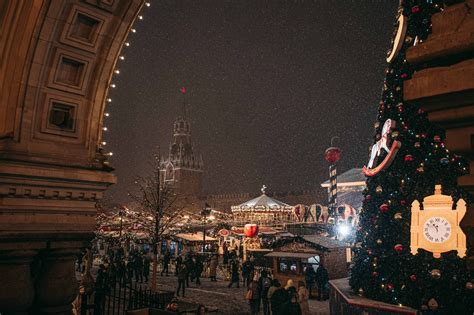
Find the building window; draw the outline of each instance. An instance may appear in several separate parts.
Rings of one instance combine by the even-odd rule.
[[[74,113],[75,107],[61,103],[53,102],[50,110],[49,117],[49,124],[54,127],[63,130],[70,131],[74,131]]]
[[[278,270],[280,273],[289,274],[297,274],[297,260],[292,258],[280,257],[278,260]]]

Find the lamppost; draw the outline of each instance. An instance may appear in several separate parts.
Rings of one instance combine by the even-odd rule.
[[[119,238],[121,241],[123,226],[123,215],[125,214],[123,210],[124,209],[120,209],[118,214],[120,218],[120,223]]]
[[[338,223],[337,198],[337,170],[336,163],[340,160],[341,154],[341,150],[337,147],[333,147],[333,142],[338,136],[331,138],[331,146],[325,151],[324,155],[326,160],[330,163],[329,170],[330,179],[329,192],[328,209],[329,215],[334,217],[335,225],[339,224]],[[337,238],[337,232],[336,235]]]
[[[203,209],[202,208],[201,214],[203,221],[203,244],[202,249],[203,253],[205,252],[206,238],[206,230],[207,216],[209,216],[211,212],[211,210],[208,206],[207,203]]]

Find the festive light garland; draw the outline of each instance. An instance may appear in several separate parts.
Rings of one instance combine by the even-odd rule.
[[[99,142],[99,149],[103,149],[107,144],[107,142],[103,140],[104,136],[105,135],[101,135],[101,139]],[[151,5],[151,3],[146,1],[140,10],[143,10],[143,7],[149,8]],[[108,104],[112,103],[112,98],[108,96],[106,98],[106,103],[104,107]],[[111,82],[108,86],[113,89],[117,88],[117,85],[115,83]],[[143,20],[145,16],[143,16],[140,11],[137,16],[138,20]],[[116,67],[113,71],[114,75],[118,75],[120,74],[120,70]],[[131,33],[135,33],[137,32],[136,28],[132,27],[131,29],[130,27],[129,36],[130,34]],[[129,41],[125,41],[122,47],[123,50],[123,46],[128,47],[131,45]],[[122,54],[117,58],[121,61],[125,61],[125,56]],[[104,116],[106,117],[110,117],[110,113],[108,111],[104,111]],[[108,156],[113,156],[113,152],[108,152],[104,154]],[[107,126],[103,126],[102,130],[104,132],[108,130]],[[110,93],[110,89],[106,92]]]

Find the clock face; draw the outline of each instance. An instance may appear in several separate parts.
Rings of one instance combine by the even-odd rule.
[[[447,219],[442,217],[431,217],[426,220],[423,226],[423,234],[425,239],[432,243],[442,243],[448,240],[451,236],[452,232],[451,225]]]

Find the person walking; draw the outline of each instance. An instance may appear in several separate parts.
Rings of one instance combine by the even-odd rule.
[[[256,278],[248,284],[246,298],[248,301],[250,306],[251,314],[254,315],[258,315],[260,310],[260,301],[261,297],[260,295],[261,289]]]
[[[270,313],[268,294],[268,292],[272,284],[272,281],[268,275],[266,270],[262,270],[260,278],[258,280],[260,291],[260,295],[262,302],[263,314],[265,315],[269,315]]]
[[[275,278],[274,285],[275,289],[269,289],[269,296],[271,308],[272,315],[287,315],[288,313],[288,295],[286,290],[281,286],[280,282],[276,279]]]
[[[239,288],[239,275],[238,264],[236,260],[233,260],[231,263],[231,281],[228,286],[230,289],[235,282],[237,284],[237,288]]]
[[[298,284],[298,295],[301,312],[302,315],[310,315],[309,304],[308,305],[309,296],[309,292],[305,286],[305,284],[303,281],[299,281]]]
[[[165,273],[167,277],[168,276],[169,270],[169,265],[171,257],[169,250],[166,250],[164,255],[163,258],[163,265],[161,273],[161,277]]]
[[[189,283],[190,281],[193,282],[194,280],[194,263],[191,255],[189,253],[185,261],[187,273],[186,284],[187,287],[189,287]]]
[[[299,299],[297,290],[295,287],[292,279],[289,279],[286,284],[285,289],[287,291],[288,299],[288,314],[295,315],[301,315],[301,308],[299,303]]]
[[[137,254],[134,261],[135,275],[135,280],[136,282],[140,281],[141,284],[143,281],[143,259],[141,255],[139,254]]]
[[[203,271],[204,267],[201,257],[197,256],[195,260],[194,271],[194,276],[196,280],[196,285],[201,285],[200,278]]]
[[[306,287],[309,293],[309,297],[311,297],[312,293],[312,289],[314,288],[316,273],[313,268],[312,265],[307,265],[305,271],[305,279]]]
[[[145,282],[148,283],[149,276],[150,272],[150,258],[148,256],[144,256],[143,261],[143,275],[145,279]]]
[[[214,282],[216,282],[217,281],[216,276],[217,274],[218,258],[215,254],[211,258],[209,265],[209,272],[210,280]]]
[[[181,255],[178,255],[178,256],[175,261],[175,274],[177,277],[178,273],[178,272],[183,262],[183,259]]]
[[[318,300],[324,300],[326,299],[325,294],[326,286],[328,282],[328,274],[327,269],[322,265],[324,264],[320,264],[316,272],[315,278],[316,278],[317,287],[318,291]]]
[[[186,296],[185,295],[185,289],[187,273],[187,269],[185,264],[180,264],[180,270],[179,268],[177,278],[178,276],[178,285],[176,295],[179,296],[179,291],[182,290],[182,297]]]
[[[131,285],[132,281],[134,268],[133,263],[132,257],[129,256],[126,267],[127,271],[127,280]]]

